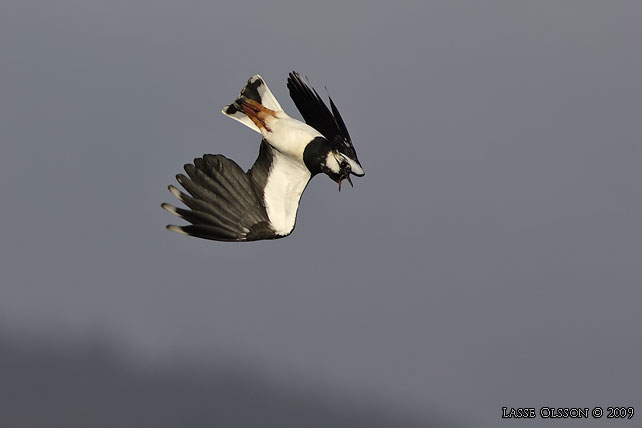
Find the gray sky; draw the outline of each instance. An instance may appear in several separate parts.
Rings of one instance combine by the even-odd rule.
[[[435,409],[481,426],[497,426],[502,407],[642,405],[642,310],[642,54],[642,3],[635,1],[430,1],[229,2],[4,0],[0,8],[0,179],[4,186],[0,256],[0,323],[15,330],[42,330],[61,337],[104,335],[145,360],[232,355],[301,382],[378,395],[400,406]],[[183,237],[163,230],[174,219],[158,205],[172,199],[166,188],[185,163],[204,153],[222,153],[248,168],[258,154],[258,135],[220,114],[249,76],[260,72],[287,112],[299,117],[284,85],[288,71],[305,73],[320,90],[325,84],[345,119],[367,175],[344,192],[324,176],[315,179],[304,194],[294,235],[284,240],[246,244],[222,244]]]

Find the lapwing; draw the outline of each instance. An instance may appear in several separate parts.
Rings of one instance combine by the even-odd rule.
[[[291,97],[306,123],[293,118],[286,114],[260,75],[251,77],[236,100],[223,108],[222,113],[240,122],[262,135],[258,157],[252,167],[246,172],[235,162],[220,154],[206,154],[183,167],[187,175],[179,174],[175,177],[185,192],[170,184],[169,191],[188,208],[180,208],[164,202],[161,207],[191,224],[183,226],[168,225],[166,229],[184,234],[209,240],[239,242],[282,238],[291,234],[295,227],[300,198],[311,178],[320,173],[324,173],[341,186],[344,179],[352,185],[350,175],[363,176],[364,171],[359,161],[345,124],[331,97],[329,109],[315,89],[298,72],[291,72],[288,77],[287,85]]]

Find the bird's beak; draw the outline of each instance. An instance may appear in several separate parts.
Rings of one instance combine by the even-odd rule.
[[[350,174],[349,174],[346,176],[342,177],[339,179],[337,181],[339,185],[339,192],[341,191],[342,181],[345,179],[347,179],[352,188],[353,187],[354,187],[353,183],[350,177]]]

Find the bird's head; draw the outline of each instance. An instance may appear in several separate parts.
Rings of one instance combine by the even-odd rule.
[[[292,98],[303,117],[305,122],[321,134],[308,143],[303,154],[305,164],[313,175],[319,172],[325,173],[333,180],[339,184],[339,191],[344,178],[352,185],[350,175],[363,176],[364,172],[359,161],[348,131],[342,118],[333,100],[329,97],[330,109],[314,89],[310,86],[309,82],[296,72],[291,72],[288,79],[288,87]]]
[[[361,165],[355,155],[351,156],[333,147],[327,139],[323,137],[315,137],[306,147],[303,154],[304,162],[312,174],[323,173],[339,184],[339,190],[341,190],[342,181],[346,179],[353,186],[350,175],[361,176],[365,174]]]
[[[336,150],[330,150],[327,154],[321,169],[327,175],[334,181],[339,184],[339,192],[341,189],[342,181],[345,179],[353,186],[350,174],[361,177],[365,174],[362,167],[357,160],[351,158],[347,155]]]

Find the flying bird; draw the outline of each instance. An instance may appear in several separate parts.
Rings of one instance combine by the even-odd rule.
[[[329,108],[310,84],[298,72],[291,72],[288,78],[287,85],[291,97],[306,123],[293,118],[286,114],[259,74],[251,77],[236,100],[223,108],[222,113],[240,122],[262,135],[258,157],[252,167],[246,172],[235,162],[222,155],[206,154],[183,167],[187,175],[179,174],[175,178],[187,193],[170,184],[169,191],[189,209],[179,208],[167,203],[160,205],[166,210],[190,223],[184,226],[168,225],[168,230],[200,238],[221,241],[251,241],[284,238],[293,232],[301,196],[312,177],[320,173],[325,174],[341,186],[343,179],[352,184],[351,175],[364,176],[364,171],[359,161],[344,121],[331,98]]]

